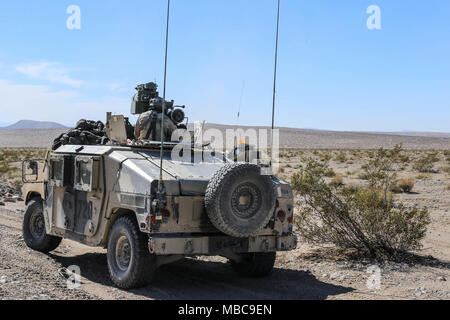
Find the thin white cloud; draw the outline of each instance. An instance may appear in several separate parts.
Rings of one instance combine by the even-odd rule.
[[[71,90],[54,90],[51,86],[39,85],[28,85],[16,84],[4,79],[0,79],[0,110],[3,115],[1,121],[10,122],[14,122],[23,119],[30,119],[46,121],[53,121],[65,124],[74,123],[81,118],[105,121],[106,115],[108,111],[118,114],[129,114],[130,99],[124,99],[106,96],[97,98],[94,100],[85,100],[77,91]]]
[[[32,79],[39,80],[48,81],[52,83],[56,83],[63,84],[73,87],[80,87],[85,84],[84,81],[72,78],[70,75],[70,73],[76,70],[65,67],[59,63],[43,61],[43,62],[30,63],[26,63],[16,66],[16,71]]]

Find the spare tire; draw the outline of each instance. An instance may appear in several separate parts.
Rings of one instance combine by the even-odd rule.
[[[208,216],[213,225],[219,230],[228,235],[235,237],[242,238],[254,235],[266,226],[271,218],[275,209],[276,201],[276,195],[274,185],[271,176],[261,175],[261,170],[258,166],[247,163],[233,163],[226,165],[215,173],[207,187],[205,197],[205,205]]]

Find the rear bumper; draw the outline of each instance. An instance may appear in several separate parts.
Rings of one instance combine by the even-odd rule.
[[[287,251],[295,249],[297,245],[297,239],[295,235],[281,236],[258,236],[247,238],[236,238],[225,236],[185,236],[163,235],[151,236],[149,240],[149,249],[151,253],[159,255],[218,255],[230,253],[247,253],[264,252]]]

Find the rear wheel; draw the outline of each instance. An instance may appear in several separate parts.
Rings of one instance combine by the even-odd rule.
[[[22,225],[23,236],[24,240],[28,247],[32,249],[40,252],[47,253],[54,250],[58,247],[62,240],[62,238],[49,235],[46,234],[45,220],[43,212],[42,198],[33,198],[29,203],[26,211],[24,215],[23,226]]]
[[[148,247],[148,239],[145,234],[141,233],[134,220],[129,217],[122,217],[115,222],[110,233],[108,242],[107,257],[108,267],[111,279],[118,288],[129,289],[145,286],[149,283],[156,268],[156,259],[154,255],[150,254]]]
[[[254,278],[267,276],[271,274],[273,270],[276,258],[276,252],[270,252],[268,253],[249,253],[241,254],[242,260],[238,262],[236,261],[230,260],[231,266],[234,271],[239,275],[245,277],[254,277]]]

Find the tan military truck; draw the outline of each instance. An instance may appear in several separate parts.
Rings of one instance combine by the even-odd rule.
[[[293,234],[293,193],[290,185],[270,175],[262,175],[260,167],[254,164],[229,162],[223,154],[212,155],[192,146],[192,161],[181,162],[171,160],[171,151],[176,144],[164,142],[163,193],[158,191],[160,172],[160,144],[151,142],[142,146],[124,145],[64,145],[49,153],[45,160],[30,160],[23,163],[23,192],[27,206],[23,223],[23,234],[26,244],[32,249],[47,253],[57,248],[63,238],[73,240],[89,246],[99,246],[107,248],[107,262],[112,281],[120,288],[133,288],[147,284],[155,270],[161,265],[173,262],[186,256],[217,255],[228,258],[232,267],[239,275],[252,277],[267,276],[273,269],[277,251],[293,250],[296,246],[296,238]]]

